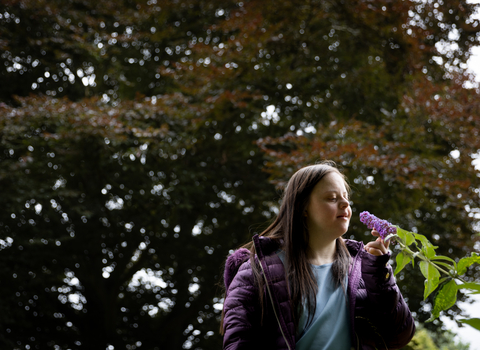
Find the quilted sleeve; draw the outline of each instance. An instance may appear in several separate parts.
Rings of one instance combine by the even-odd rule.
[[[261,319],[261,310],[259,302],[258,288],[255,283],[253,273],[250,265],[250,261],[245,261],[240,267],[237,273],[233,279],[227,291],[224,303],[224,320],[223,324],[224,330],[224,349],[232,350],[235,349],[246,349],[251,350],[255,349],[258,343]]]
[[[369,319],[373,322],[380,335],[383,340],[382,349],[398,349],[408,344],[415,332],[415,326],[413,318],[409,309],[394,279],[392,269],[388,262],[390,254],[379,256],[374,256],[365,252],[362,258],[362,278],[365,284],[365,288],[367,295],[367,304],[370,315]]]

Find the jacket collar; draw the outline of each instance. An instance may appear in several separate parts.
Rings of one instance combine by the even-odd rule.
[[[250,251],[245,248],[240,248],[227,258],[224,273],[224,282],[227,290],[239,268],[250,256]],[[267,256],[273,253],[279,249],[279,244],[271,239],[266,237],[255,235],[253,239],[255,243],[257,253],[261,256]],[[363,249],[363,244],[364,243],[348,239],[344,239],[351,256],[354,257]]]
[[[277,251],[280,247],[279,243],[267,237],[255,235],[253,240],[259,242],[256,244],[257,254],[259,249],[262,255],[267,256]],[[349,239],[344,239],[344,241],[350,254],[352,258],[358,255],[363,250],[364,246],[363,242],[361,242]]]
[[[356,257],[359,253],[360,252],[363,250],[364,246],[363,242],[361,242],[353,240],[348,239],[344,239],[344,241],[350,254],[352,258]]]
[[[224,276],[224,282],[227,291],[229,286],[233,280],[240,266],[246,261],[247,261],[250,255],[250,251],[245,248],[240,248],[227,258],[225,265]]]

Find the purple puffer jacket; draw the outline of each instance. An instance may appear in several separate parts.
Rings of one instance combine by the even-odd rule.
[[[260,306],[259,295],[249,258],[250,252],[246,249],[239,249],[227,259],[224,276],[226,291],[224,306],[224,349],[257,349],[294,350],[296,341],[292,308],[289,299],[284,267],[276,252],[279,247],[270,239],[256,235],[253,239],[255,245],[257,261],[261,263],[261,270],[267,282],[264,294],[264,315]],[[412,316],[394,280],[391,267],[387,263],[391,254],[375,256],[365,252],[363,243],[351,240],[345,240],[352,258],[348,282],[348,291],[351,325],[352,345],[357,349],[367,350],[374,349],[397,349],[406,345],[414,335],[415,325]]]

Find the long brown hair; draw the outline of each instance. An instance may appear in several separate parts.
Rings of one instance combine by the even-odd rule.
[[[259,235],[267,237],[276,242],[286,255],[285,266],[287,281],[291,295],[291,303],[294,314],[295,326],[297,328],[300,311],[296,306],[306,304],[309,316],[309,322],[311,321],[316,309],[316,295],[318,287],[310,264],[307,257],[309,242],[309,233],[306,225],[304,213],[314,187],[326,175],[333,172],[338,174],[344,179],[346,188],[350,191],[346,178],[337,168],[334,162],[326,161],[321,163],[304,167],[299,170],[290,178],[284,192],[278,215],[272,224]],[[345,291],[345,279],[347,275],[350,261],[350,255],[342,238],[337,239],[335,258],[332,268],[334,283],[341,285]],[[252,241],[243,246],[251,251],[251,265],[259,287],[259,294],[263,312],[263,301],[264,281],[258,266],[254,262],[255,249]]]

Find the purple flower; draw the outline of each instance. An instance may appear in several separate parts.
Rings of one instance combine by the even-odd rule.
[[[378,218],[374,215],[366,211],[360,213],[360,221],[366,225],[370,229],[374,229],[379,232],[381,238],[384,239],[391,234],[396,234],[397,228],[389,222]]]

